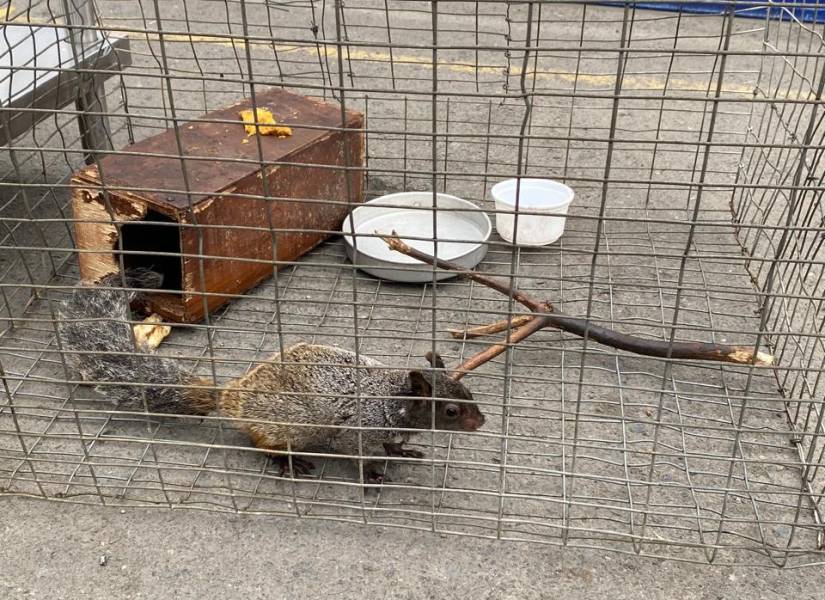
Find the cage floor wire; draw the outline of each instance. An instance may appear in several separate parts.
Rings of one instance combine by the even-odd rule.
[[[823,286],[819,279],[800,287],[791,255],[781,255],[783,285],[765,289],[771,258],[788,223],[815,229],[822,209],[799,209],[786,173],[802,164],[803,182],[817,187],[819,147],[805,156],[804,133],[818,116],[804,100],[821,96],[821,25],[725,19],[580,5],[548,6],[481,2],[440,3],[435,41],[431,3],[301,2],[169,2],[155,19],[156,3],[120,0],[97,3],[104,26],[130,35],[132,67],[106,87],[115,148],[170,126],[166,85],[174,87],[175,117],[187,119],[237,100],[249,84],[281,85],[330,101],[340,97],[367,116],[367,195],[435,187],[493,209],[488,187],[505,176],[546,173],[548,165],[577,191],[564,238],[550,248],[518,249],[495,239],[479,271],[505,277],[562,310],[648,338],[708,341],[784,349],[777,369],[645,358],[546,329],[466,378],[488,419],[480,433],[418,436],[416,446],[434,459],[391,461],[391,482],[364,490],[349,462],[320,458],[313,478],[285,481],[230,423],[216,418],[152,419],[118,411],[67,372],[55,340],[55,306],[78,281],[66,181],[83,160],[72,112],[60,111],[15,143],[2,162],[0,274],[4,319],[0,350],[6,397],[0,408],[0,491],[76,502],[216,510],[344,520],[538,543],[591,547],[692,561],[797,565],[820,561],[821,424],[815,400],[823,364],[816,313],[809,307]],[[446,330],[488,323],[508,314],[508,300],[475,283],[456,280],[421,286],[386,283],[352,270],[340,239],[333,239],[213,315],[209,325],[177,326],[158,352],[186,359],[194,372],[209,374],[213,365],[221,381],[241,375],[283,344],[306,341],[350,347],[399,367],[421,365],[435,326],[438,347],[448,364],[458,364],[487,340],[455,341]],[[804,259],[821,275],[818,245]],[[48,3],[32,3],[29,18],[49,13]],[[765,295],[777,299],[766,322]],[[614,42],[639,51],[617,52]],[[533,101],[525,112],[524,90]]]
[[[362,499],[355,471],[330,459],[310,481],[280,482],[263,456],[227,427],[221,430],[215,420],[157,421],[115,413],[104,399],[72,384],[70,399],[54,337],[50,300],[35,300],[22,323],[5,334],[3,362],[22,436],[3,435],[5,491],[114,503],[201,507],[349,519],[524,540],[594,544],[606,534],[629,552],[634,538],[645,553],[659,554],[668,542],[707,552],[706,546],[808,549],[815,547],[818,528],[800,484],[799,461],[773,375],[740,368],[663,362],[592,347],[582,356],[582,342],[550,331],[512,350],[506,417],[503,412],[502,360],[472,377],[474,393],[486,410],[489,425],[482,436],[455,435],[433,439],[435,464],[403,465],[390,471],[395,482]],[[645,333],[666,332],[673,302],[660,287],[678,274],[677,260],[666,255],[682,236],[667,225],[646,224],[638,231],[603,232],[612,255],[598,271],[595,314]],[[285,343],[308,341],[344,346],[352,335],[351,274],[340,242],[329,243],[278,277]],[[686,271],[683,324],[724,337],[757,329],[747,274],[711,258],[737,250],[729,229],[696,239],[696,252]],[[431,290],[386,283],[357,274],[362,352],[401,365],[420,363],[432,315]],[[223,377],[238,376],[278,347],[273,315],[276,291],[270,281],[220,312],[213,321],[217,372]],[[586,302],[588,259],[577,254],[577,239],[588,245],[591,233],[573,227],[557,251],[521,251],[519,259],[520,288],[563,300],[567,312]],[[453,363],[470,351],[470,343],[449,342],[448,327],[484,323],[486,314],[501,314],[506,303],[475,283],[439,283],[437,321],[442,355]],[[201,359],[196,368],[208,373],[204,329],[194,327],[176,333],[160,348],[164,353]],[[483,266],[485,271],[507,272],[509,251],[494,247]],[[70,263],[50,284],[71,287],[77,279]],[[10,405],[3,408],[3,432],[14,433]],[[47,289],[46,298],[60,298],[63,290]],[[418,439],[424,451],[431,440]]]

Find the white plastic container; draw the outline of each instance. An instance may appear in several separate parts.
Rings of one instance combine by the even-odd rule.
[[[574,193],[571,188],[559,182],[545,179],[522,178],[518,189],[519,196],[518,209],[518,239],[514,240],[514,221],[516,205],[517,179],[509,179],[496,184],[491,190],[497,211],[496,218],[496,227],[500,236],[507,241],[518,245],[533,246],[541,246],[553,243],[563,235],[568,208],[574,198]]]

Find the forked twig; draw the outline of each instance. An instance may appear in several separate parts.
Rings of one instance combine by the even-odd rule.
[[[537,331],[547,326],[547,318],[544,316],[538,316],[530,319],[529,323],[513,331],[510,336],[509,345],[506,340],[499,343],[495,343],[465,360],[462,364],[457,367],[450,375],[454,380],[459,380],[470,371],[491,360],[506,350],[509,346],[517,343],[531,335]]]
[[[511,319],[507,319],[487,325],[464,329],[450,329],[446,330],[455,338],[460,339],[470,339],[504,331],[509,328],[514,329],[518,329],[533,319],[531,315],[518,315]]]
[[[459,379],[467,373],[492,359],[506,350],[508,346],[519,342],[543,328],[551,327],[599,342],[604,345],[642,355],[651,356],[745,364],[772,365],[775,357],[767,353],[758,352],[754,355],[753,349],[748,347],[698,342],[673,342],[641,338],[623,333],[595,324],[589,320],[556,312],[549,302],[540,302],[503,282],[464,268],[451,262],[438,259],[407,245],[393,231],[391,236],[379,235],[390,248],[427,264],[455,272],[502,293],[522,304],[533,313],[460,333],[457,337],[464,337],[465,333],[482,331],[478,335],[506,330],[509,324],[512,328],[508,344],[506,340],[492,345],[464,361],[451,375],[455,379]]]

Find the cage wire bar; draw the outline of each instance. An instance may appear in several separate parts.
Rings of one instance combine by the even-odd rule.
[[[822,563],[825,446],[823,420],[823,184],[825,55],[822,23],[798,19],[797,7],[820,8],[816,3],[722,3],[719,15],[590,2],[404,2],[389,0],[86,0],[4,2],[2,26],[29,25],[68,32],[81,45],[97,37],[129,39],[128,61],[57,74],[92,78],[98,102],[38,110],[30,129],[7,142],[0,168],[0,317],[0,494],[110,506],[164,507],[335,520],[523,542],[592,548],[685,561],[794,567]],[[740,344],[775,354],[774,366],[739,365],[633,355],[555,330],[545,329],[464,377],[488,422],[476,433],[423,433],[413,440],[426,459],[386,459],[391,481],[369,486],[353,465],[320,451],[312,454],[317,470],[308,478],[281,476],[227,417],[165,417],[117,408],[81,381],[57,335],[58,306],[80,281],[69,178],[89,160],[129,151],[128,145],[173,128],[178,144],[165,149],[187,172],[194,160],[216,160],[216,151],[181,157],[179,129],[211,112],[276,87],[340,106],[343,132],[348,109],[365,114],[365,164],[341,168],[363,174],[367,200],[394,191],[444,192],[468,199],[496,217],[489,187],[507,177],[550,177],[576,190],[563,237],[552,246],[514,247],[493,234],[479,272],[496,276],[565,312],[646,339]],[[437,349],[451,367],[498,338],[454,339],[447,330],[483,325],[521,312],[514,301],[470,280],[448,279],[416,285],[379,281],[349,263],[340,233],[298,260],[271,261],[271,277],[194,324],[170,323],[174,331],[156,351],[219,384],[243,374],[297,341],[337,345],[401,369],[422,365],[425,351]],[[105,117],[106,143],[86,143],[77,117]],[[0,60],[0,79],[42,70],[35,59],[25,64]],[[70,23],[66,14],[89,7],[95,22]],[[274,249],[287,231],[273,223],[266,229]],[[153,251],[122,247],[119,260]],[[776,18],[748,15],[770,5]],[[265,176],[259,202],[272,202]],[[347,207],[364,200],[347,190]],[[2,123],[17,114],[4,104]],[[187,223],[202,238],[207,226]],[[150,191],[137,181],[132,194]],[[193,197],[189,183],[177,192]]]

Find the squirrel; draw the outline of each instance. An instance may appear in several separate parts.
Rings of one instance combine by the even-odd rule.
[[[131,306],[140,296],[139,289],[160,289],[162,275],[143,268],[127,270],[122,281],[119,272],[105,277],[96,285],[79,285],[61,306],[59,331],[63,349],[73,351],[70,360],[84,381],[113,383],[97,388],[121,407],[144,408],[152,412],[205,416],[215,411],[222,416],[237,419],[233,424],[250,435],[253,446],[269,452],[270,458],[280,466],[280,476],[290,467],[294,475],[307,475],[315,466],[309,461],[280,453],[318,449],[338,454],[376,456],[383,451],[386,455],[422,458],[424,453],[402,447],[412,434],[401,429],[430,429],[433,422],[437,430],[474,431],[486,422],[467,387],[445,375],[442,357],[427,353],[432,369],[393,370],[376,360],[356,354],[336,347],[300,343],[272,356],[245,375],[215,389],[212,381],[190,374],[174,360],[150,354],[136,354],[131,329]],[[369,482],[384,482],[386,478],[367,462],[364,475]],[[360,374],[362,442],[359,444],[358,425],[357,379]],[[112,290],[122,282],[138,291]],[[91,319],[101,322],[96,329],[85,322]],[[129,382],[142,384],[143,393]]]

